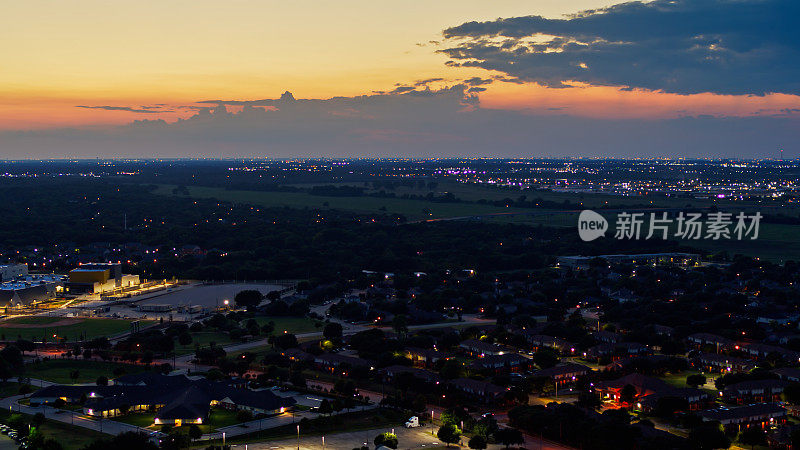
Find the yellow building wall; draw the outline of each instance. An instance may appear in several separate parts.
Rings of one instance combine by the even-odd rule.
[[[74,270],[69,272],[69,278],[70,282],[79,283],[99,283],[104,284],[110,279],[110,270],[100,270],[88,271]]]

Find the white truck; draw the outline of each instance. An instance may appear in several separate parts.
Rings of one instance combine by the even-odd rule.
[[[411,416],[405,424],[405,428],[413,428],[418,427],[420,426],[419,419],[417,416]]]

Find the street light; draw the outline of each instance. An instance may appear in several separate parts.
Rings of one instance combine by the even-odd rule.
[[[322,450],[326,449],[325,448],[325,438],[326,437],[322,436]]]
[[[297,428],[297,450],[300,450],[300,446],[299,442],[300,436],[300,427],[298,423]]]

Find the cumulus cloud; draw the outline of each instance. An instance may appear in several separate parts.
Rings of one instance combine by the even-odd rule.
[[[568,80],[599,85],[622,86],[684,94],[707,92],[726,94],[800,93],[800,28],[797,23],[800,12],[800,3],[796,0],[656,0],[648,3],[636,1],[585,12],[561,19],[550,19],[537,16],[516,17],[484,22],[470,22],[444,30],[446,48],[439,51],[447,55],[451,66],[479,67],[504,73],[514,80],[532,81],[552,87],[563,87]]]
[[[479,87],[460,84],[440,89],[425,87],[403,93],[310,99],[296,97],[288,92],[279,97],[254,100],[205,100],[199,110],[189,118],[172,122],[144,119],[123,126],[0,132],[0,144],[5,158],[150,157],[441,157],[483,156],[502,157],[601,156],[609,157],[680,156],[691,157],[750,157],[773,156],[775,148],[783,147],[787,157],[800,156],[800,116],[787,114],[753,117],[685,117],[663,120],[631,119],[602,119],[572,116],[551,111],[538,114],[485,108],[471,91]]]

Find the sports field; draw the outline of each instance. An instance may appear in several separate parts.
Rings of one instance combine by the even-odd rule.
[[[47,316],[29,316],[13,318],[0,322],[0,340],[14,340],[21,339],[52,342],[56,339],[64,339],[68,341],[74,341],[82,339],[91,339],[103,336],[113,336],[128,331],[130,327],[130,321],[115,319],[55,317]]]

